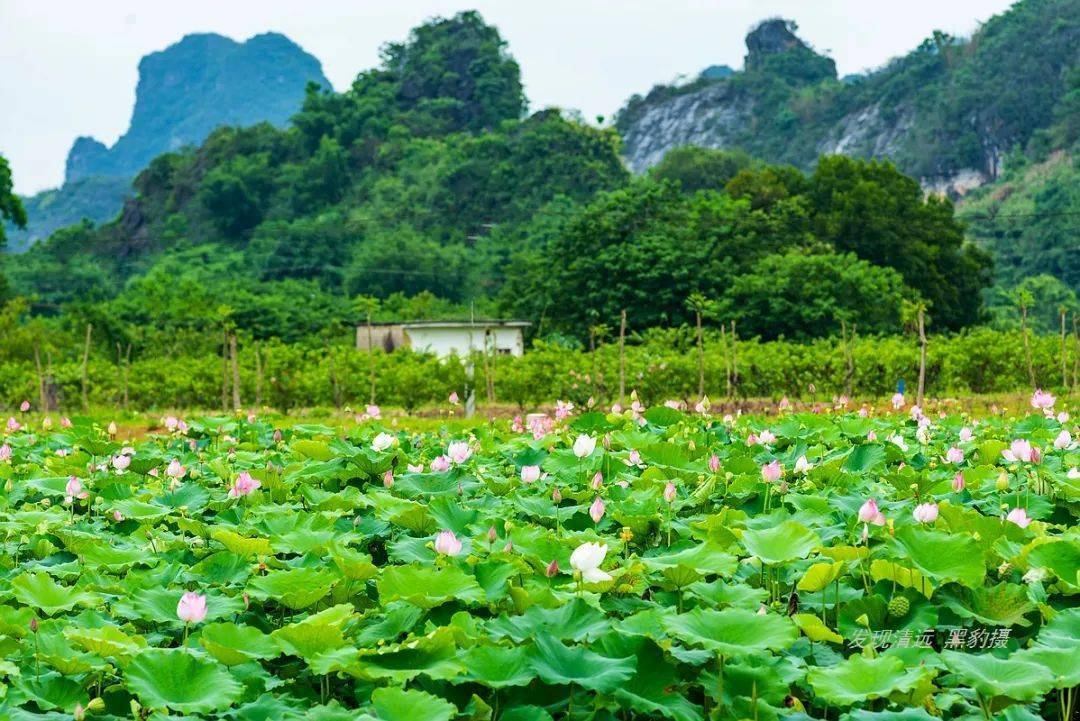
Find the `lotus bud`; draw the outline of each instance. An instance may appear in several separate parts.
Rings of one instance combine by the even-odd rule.
[[[277,443],[281,442],[283,437],[282,433],[279,429],[275,429],[272,436],[273,442]]]
[[[512,541],[508,540],[502,549],[504,553],[511,553],[513,550],[513,546]]]
[[[117,426],[115,422],[110,422],[107,428],[107,432],[110,437],[117,435],[118,430]]]
[[[545,570],[545,574],[549,579],[557,575],[559,571],[559,567],[556,560],[553,559],[548,565]]]
[[[74,721],[84,721],[86,714],[85,710],[81,703],[76,703],[76,704],[73,710],[73,717]]]
[[[32,617],[29,624],[30,631],[33,633],[37,633],[39,628],[39,623],[36,617]]]
[[[89,701],[86,707],[87,712],[98,712],[104,710],[105,706],[105,703],[101,697],[95,697]]]
[[[494,543],[497,538],[497,534],[496,529],[494,525],[488,528],[487,537],[489,543]]]
[[[552,492],[552,501],[557,504],[561,503],[562,499],[562,495],[557,485]]]
[[[1007,473],[1003,470],[998,476],[996,480],[996,489],[1001,492],[1008,490],[1009,486],[1009,479]]]

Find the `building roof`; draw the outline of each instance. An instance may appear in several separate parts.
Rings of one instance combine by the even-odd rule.
[[[424,321],[406,322],[401,324],[404,329],[454,328],[467,329],[471,327],[483,327],[527,328],[533,324],[529,321],[506,319],[477,319],[472,321],[463,320]]]

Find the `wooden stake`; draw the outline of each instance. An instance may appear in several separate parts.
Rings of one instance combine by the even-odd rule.
[[[739,384],[738,368],[737,363],[737,342],[736,321],[732,320],[730,324],[731,356],[732,391],[736,390]]]
[[[1061,347],[1061,358],[1062,388],[1068,390],[1067,365],[1067,353],[1066,310],[1063,306],[1060,310],[1060,325]]]
[[[221,411],[225,413],[228,409],[229,380],[228,373],[228,350],[229,332],[227,328],[223,328],[222,359],[222,376],[221,399]]]
[[[726,398],[730,400],[732,396],[732,380],[731,357],[730,351],[728,346],[727,327],[727,323],[721,323],[721,345],[725,363],[726,383]]]
[[[373,344],[372,315],[369,304],[367,315],[367,333],[370,381],[369,403],[374,405],[376,401],[376,371]]]
[[[93,325],[87,322],[85,337],[81,367],[81,391],[82,407],[85,412],[89,407],[88,388],[89,383],[88,378],[88,359],[91,343]]]
[[[256,375],[255,390],[255,408],[262,408],[262,395],[263,375],[261,357],[261,350],[258,342],[254,342],[255,368]]]
[[[1028,310],[1026,303],[1022,301],[1020,305],[1021,313],[1021,326],[1023,343],[1029,380],[1032,390],[1037,388],[1036,376],[1035,376],[1028,334],[1027,320]]]
[[[240,389],[240,379],[238,359],[237,340],[237,335],[233,332],[230,336],[230,350],[232,370],[232,390],[233,410],[240,410],[242,403]]]
[[[701,400],[705,394],[704,359],[705,361],[703,341],[702,316],[700,308],[695,309],[698,356],[698,400]]]
[[[627,316],[625,308],[620,313],[619,354],[619,401],[620,405],[625,404],[625,336]]]
[[[920,361],[917,394],[917,404],[920,408],[924,405],[925,379],[927,356],[927,340],[925,332],[925,319],[924,308],[920,305],[917,316],[918,329],[920,346]]]
[[[45,379],[40,357],[39,345],[36,341],[33,346],[35,365],[38,383],[39,408],[43,412],[47,412],[48,408],[45,387]]]

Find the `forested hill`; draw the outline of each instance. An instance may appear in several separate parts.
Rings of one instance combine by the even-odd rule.
[[[638,172],[658,163],[668,149],[688,144],[719,148],[741,148],[762,159],[809,168],[819,155],[833,153],[891,159],[900,169],[934,187],[961,191],[998,177],[1008,152],[1025,146],[1067,110],[1061,105],[1080,60],[1080,0],[1021,0],[1007,12],[989,19],[969,40],[936,33],[911,52],[866,75],[837,78],[834,64],[796,36],[795,23],[770,19],[748,35],[744,70],[725,76],[707,74],[684,86],[657,86],[645,96],[634,96],[618,114],[616,124],[626,143],[625,153],[630,166]]]
[[[473,11],[425,23],[402,42],[386,45],[380,66],[360,73],[346,93],[312,89],[288,127],[219,128],[198,148],[158,156],[135,180],[136,195],[113,223],[68,227],[23,255],[7,256],[4,269],[16,293],[32,298],[32,310],[73,325],[88,319],[102,334],[139,345],[215,342],[224,323],[257,337],[301,338],[332,331],[363,316],[374,301],[381,316],[414,318],[458,312],[499,313],[533,319],[537,333],[581,340],[603,334],[626,309],[633,329],[686,324],[699,309],[710,319],[735,319],[745,334],[803,339],[835,332],[845,320],[867,333],[899,331],[906,307],[927,302],[936,329],[959,329],[983,319],[980,291],[988,284],[990,259],[966,244],[949,200],[925,199],[917,183],[886,164],[827,157],[809,174],[735,154],[696,150],[676,157],[648,178],[633,178],[621,162],[619,137],[552,108],[527,115],[518,66],[498,32]]]
[[[20,250],[56,230],[86,218],[98,222],[112,219],[119,212],[124,196],[130,193],[130,180],[159,154],[202,143],[212,130],[223,125],[248,126],[265,121],[281,127],[300,108],[309,81],[329,88],[319,61],[285,36],[267,32],[240,43],[217,34],[192,34],[163,50],[145,56],[140,63],[135,105],[128,130],[110,147],[91,137],[78,137],[67,155],[65,185],[24,199],[30,222],[24,232],[9,228],[10,250]]]

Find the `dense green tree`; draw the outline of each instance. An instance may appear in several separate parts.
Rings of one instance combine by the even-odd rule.
[[[0,249],[4,244],[6,239],[4,229],[4,222],[10,222],[20,228],[25,226],[27,221],[26,214],[21,201],[13,189],[13,179],[9,162],[0,154]]]
[[[601,194],[554,239],[532,271],[552,286],[551,304],[546,311],[555,327],[582,337],[591,323],[614,321],[625,308],[635,328],[684,323],[690,316],[683,303],[690,292],[696,291],[717,298],[736,276],[748,269],[756,259],[793,241],[787,229],[763,213],[751,210],[748,202],[705,190],[691,197],[681,193],[675,185],[642,179],[621,190]]]
[[[728,313],[738,320],[741,334],[771,339],[782,337],[800,340],[839,332],[841,318],[865,333],[891,333],[899,331],[901,303],[912,294],[897,271],[861,260],[851,253],[843,254],[795,248],[783,254],[770,255],[757,262],[749,272],[736,278],[724,297],[724,305]]]
[[[438,19],[424,24],[413,31],[406,43],[391,43],[383,49],[383,66],[393,75],[397,85],[397,97],[404,106],[438,118],[443,117],[451,121],[453,128],[475,130],[495,128],[502,120],[519,118],[526,106],[517,63],[508,53],[505,42],[494,27],[486,24],[476,11],[466,11],[447,19]]]
[[[933,195],[926,197],[916,180],[902,174],[890,162],[864,161],[841,156],[826,156],[819,160],[806,194],[811,204],[812,230],[817,238],[829,242],[841,253],[850,252],[877,265],[895,268],[909,285],[927,301],[939,328],[952,330],[976,323],[980,316],[982,290],[990,284],[992,266],[988,255],[964,241],[963,227],[955,220],[951,201]]]
[[[731,180],[742,171],[750,167],[752,158],[742,150],[722,150],[692,146],[683,146],[668,151],[660,162],[649,171],[650,176],[659,181],[667,180],[678,183],[684,191],[692,193],[701,190],[709,190],[722,191]]]

